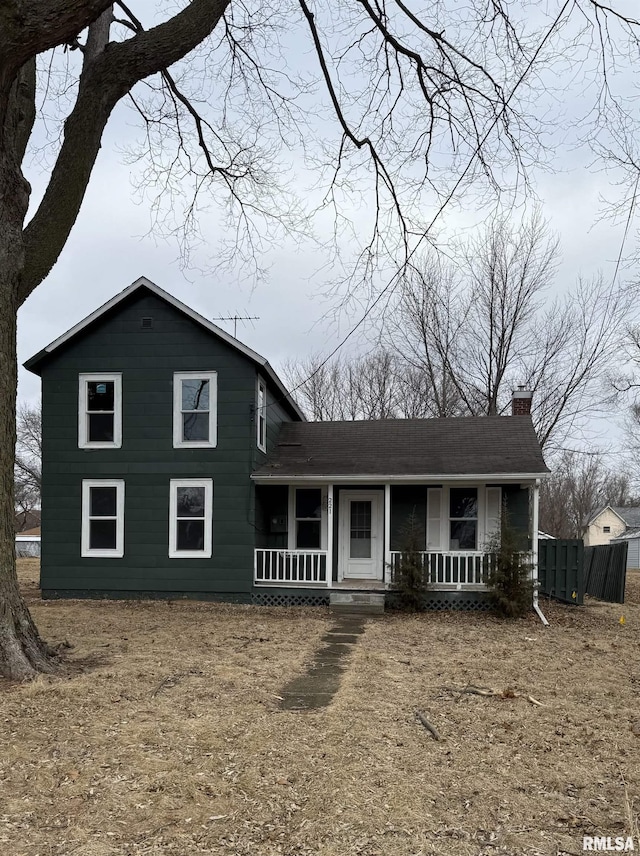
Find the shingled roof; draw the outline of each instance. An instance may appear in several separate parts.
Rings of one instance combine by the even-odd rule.
[[[325,477],[334,476],[421,477],[506,476],[535,476],[549,473],[529,416],[505,417],[496,416],[455,418],[293,423],[283,423],[276,446],[266,463],[254,472],[253,478]]]

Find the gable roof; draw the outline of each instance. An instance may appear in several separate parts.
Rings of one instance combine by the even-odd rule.
[[[543,476],[549,472],[529,416],[488,416],[478,417],[335,422],[283,423],[278,442],[265,464],[254,472],[253,479],[274,479],[349,477],[364,478],[403,477],[437,479],[490,478],[493,482],[505,478],[533,478]]]
[[[592,524],[602,513],[608,509],[618,516],[627,527],[640,527],[640,507],[628,507],[607,505],[594,510],[589,517],[586,524],[588,526]]]
[[[42,366],[52,354],[76,336],[82,333],[138,290],[145,289],[187,316],[196,323],[244,355],[261,368],[277,388],[295,415],[302,420],[306,418],[268,361],[256,352],[145,277],[140,277],[129,286],[112,298],[29,359],[22,365],[35,374],[40,374]]]

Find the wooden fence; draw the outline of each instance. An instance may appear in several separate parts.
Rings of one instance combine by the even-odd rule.
[[[584,569],[585,589],[587,594],[605,601],[616,603],[624,603],[624,599],[626,580],[626,570],[628,545],[625,541],[611,544],[584,548]]]
[[[541,539],[538,543],[538,567],[539,589],[540,593],[564,602],[583,605],[585,590],[583,568],[583,557],[584,547],[581,539]]]

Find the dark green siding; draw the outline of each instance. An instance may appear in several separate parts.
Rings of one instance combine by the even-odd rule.
[[[529,528],[529,492],[527,488],[522,488],[518,485],[503,485],[502,490],[503,502],[506,509],[508,523],[516,532],[520,534],[522,541],[522,549],[531,549],[531,542]]]
[[[257,369],[251,360],[154,295],[141,289],[93,326],[56,351],[43,366],[43,435],[44,439],[42,588],[50,591],[189,592],[213,592],[246,600],[252,588],[254,531],[253,489],[249,478],[255,456],[255,411]],[[211,559],[168,559],[169,482],[172,478],[213,478],[213,555]],[[123,559],[80,558],[81,507],[81,479],[116,478],[125,479],[125,555]],[[216,371],[218,384],[217,447],[212,449],[174,449],[172,437],[173,373],[181,371]],[[77,444],[79,372],[122,372],[123,404],[123,443],[121,449],[81,450]],[[141,316],[153,317],[152,330],[140,329]]]

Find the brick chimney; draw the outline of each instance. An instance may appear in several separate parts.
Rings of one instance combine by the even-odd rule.
[[[531,390],[526,390],[524,386],[519,386],[517,390],[513,391],[512,396],[512,416],[517,416],[530,415],[533,394]]]

